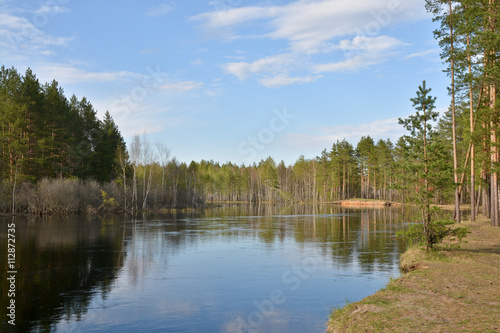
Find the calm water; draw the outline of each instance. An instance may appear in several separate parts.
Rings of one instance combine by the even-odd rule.
[[[383,287],[391,277],[399,276],[398,261],[404,246],[393,234],[402,227],[405,219],[401,210],[392,208],[376,209],[348,209],[332,206],[297,205],[293,207],[235,205],[207,210],[201,213],[156,218],[84,218],[16,219],[16,330],[7,324],[8,289],[7,276],[7,224],[12,222],[11,217],[0,220],[2,298],[0,310],[1,331],[38,332],[138,332],[143,331],[180,332],[323,332],[331,306],[343,305],[346,300],[357,301]]]

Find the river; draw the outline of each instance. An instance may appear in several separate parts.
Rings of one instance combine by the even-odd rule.
[[[408,218],[401,208],[345,208],[329,205],[298,205],[288,206],[233,204],[197,212],[167,216],[121,217],[53,217],[47,218],[21,217],[0,219],[1,234],[2,294],[0,325],[5,332],[244,332],[324,332],[331,307],[344,305],[346,301],[357,301],[383,288],[390,278],[399,276],[398,262],[405,245],[393,235],[403,227]],[[15,223],[15,274],[9,274],[7,237],[8,226]],[[8,323],[9,305],[13,298],[15,303],[15,327]],[[10,275],[14,276],[16,289],[14,298],[8,295]]]

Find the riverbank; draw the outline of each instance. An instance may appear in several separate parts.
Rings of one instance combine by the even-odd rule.
[[[333,310],[328,326],[328,332],[482,332],[500,332],[500,289],[498,283],[500,272],[500,228],[490,226],[489,221],[480,217],[475,222],[465,221],[461,224],[469,229],[470,233],[460,245],[454,240],[449,240],[438,246],[440,251],[427,254],[419,248],[411,248],[401,256],[401,269],[406,272],[398,279],[390,281],[386,288],[356,303],[351,303],[340,309]]]
[[[370,199],[346,199],[348,200],[343,200],[335,202],[334,203],[334,204],[338,204],[342,206],[349,207],[390,207],[401,206],[402,204],[396,202],[380,200]]]

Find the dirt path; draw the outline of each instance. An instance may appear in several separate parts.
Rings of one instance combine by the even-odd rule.
[[[401,267],[413,270],[405,274],[399,279],[390,282],[387,287],[359,302],[350,304],[334,313],[327,332],[500,332],[500,228],[491,227],[488,221],[481,219],[474,223],[464,222],[471,232],[459,246],[453,240],[440,245],[441,251],[427,254],[417,248],[407,251],[401,258]]]

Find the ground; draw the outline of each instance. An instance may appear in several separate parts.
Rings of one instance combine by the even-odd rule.
[[[455,240],[448,240],[439,246],[439,251],[434,251],[427,254],[420,248],[411,248],[401,257],[401,268],[409,272],[403,274],[400,279],[392,280],[384,289],[358,302],[349,304],[343,308],[334,310],[328,326],[328,332],[500,332],[500,228],[490,226],[489,221],[479,217],[476,222],[462,222],[462,225],[469,229],[470,233],[460,244]]]

